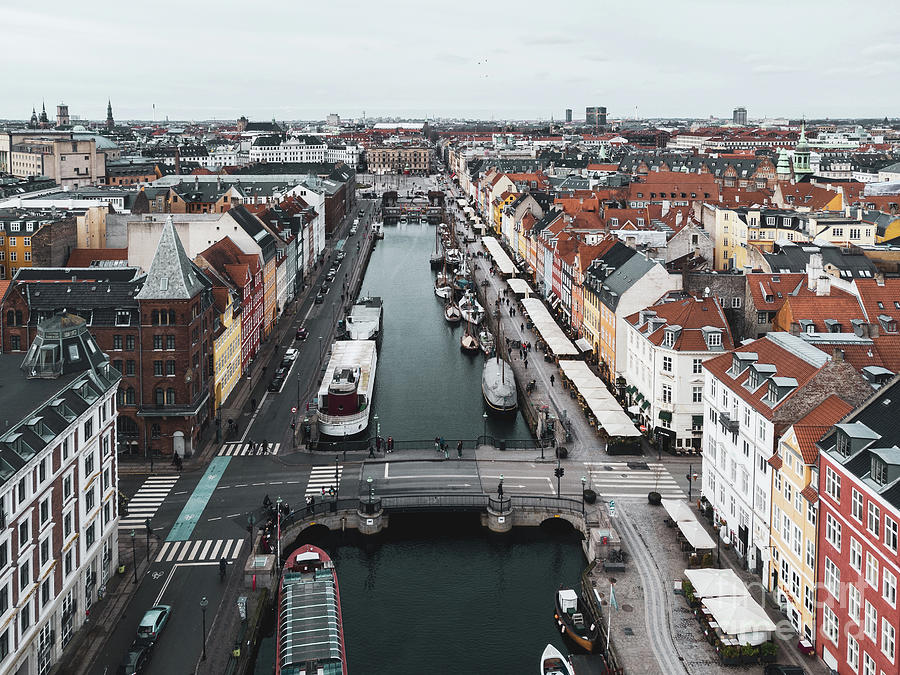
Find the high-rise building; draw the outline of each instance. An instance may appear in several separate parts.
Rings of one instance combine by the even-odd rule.
[[[747,112],[746,108],[742,107],[738,107],[733,110],[733,122],[734,124],[746,126],[747,124]]]
[[[592,107],[586,107],[586,124],[590,126],[604,126],[607,122],[607,109],[603,106],[596,106]]]
[[[567,108],[565,111],[565,119],[566,123],[571,123],[572,121],[573,113],[572,109]]]

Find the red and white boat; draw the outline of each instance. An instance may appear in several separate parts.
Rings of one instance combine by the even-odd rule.
[[[338,581],[332,560],[322,549],[308,544],[293,551],[286,560],[279,588],[276,657],[276,675],[347,675],[347,669]]]

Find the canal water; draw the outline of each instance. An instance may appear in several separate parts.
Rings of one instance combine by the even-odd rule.
[[[313,543],[325,549],[334,559],[339,581],[349,673],[372,675],[483,675],[525,675],[539,671],[539,658],[546,644],[551,642],[566,654],[573,649],[564,644],[554,621],[554,594],[560,586],[578,588],[584,563],[579,534],[557,527],[517,528],[503,535],[489,534],[472,514],[392,516],[389,528],[371,539],[352,531],[344,533],[309,530],[315,535],[297,541]]]
[[[378,414],[381,437],[391,436],[399,440],[428,440],[440,436],[449,439],[474,439],[483,433],[485,408],[481,392],[483,356],[462,353],[459,341],[464,329],[462,325],[452,326],[444,320],[442,301],[434,295],[434,276],[428,259],[434,248],[435,226],[411,224],[385,227],[385,238],[378,242],[373,252],[359,296],[381,296],[384,302],[384,334],[378,357],[374,399],[374,414]],[[532,437],[521,413],[503,417],[487,416],[487,433],[499,439],[524,439]]]

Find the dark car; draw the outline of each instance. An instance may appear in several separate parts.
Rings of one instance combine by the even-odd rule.
[[[765,666],[764,671],[764,675],[806,675],[806,671],[801,667],[793,665],[775,664],[770,664]]]
[[[300,326],[296,332],[295,339],[300,340],[306,340],[308,337],[308,330],[304,327]]]
[[[324,292],[321,289],[317,294],[314,300],[315,304],[320,304],[324,302],[325,296]]]
[[[278,392],[281,388],[285,380],[285,375],[280,368],[279,371],[273,378],[268,388],[269,392]]]
[[[143,641],[139,640],[133,643],[118,669],[118,675],[139,675],[144,673],[150,658],[150,654],[152,645]]]

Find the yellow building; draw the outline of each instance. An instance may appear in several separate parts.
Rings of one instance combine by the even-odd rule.
[[[263,329],[263,336],[267,337],[274,328],[277,317],[277,307],[276,256],[273,251],[272,257],[266,261],[264,269],[264,306]]]
[[[502,226],[502,216],[505,208],[517,198],[517,194],[509,191],[493,201],[492,216],[492,226],[496,234],[501,234]]]
[[[590,282],[590,278],[586,273],[583,288],[583,310],[582,323],[583,335],[591,344],[595,354],[601,354],[600,342],[601,320],[601,311],[603,306],[597,294],[594,289],[594,284]]]
[[[215,404],[217,411],[230,394],[242,375],[241,366],[241,306],[235,295],[228,288],[214,288],[219,324],[214,342],[214,353],[213,357]]]
[[[817,450],[816,443],[838,420],[851,411],[852,407],[833,394],[810,413],[787,430],[780,440],[776,454],[768,461],[772,467],[770,489],[771,501],[770,544],[773,574],[767,585],[796,631],[813,644],[816,634],[816,568],[819,521],[817,511],[818,493]],[[840,546],[840,525],[834,533],[836,523],[821,523],[821,527],[827,527],[826,539],[836,537]]]

